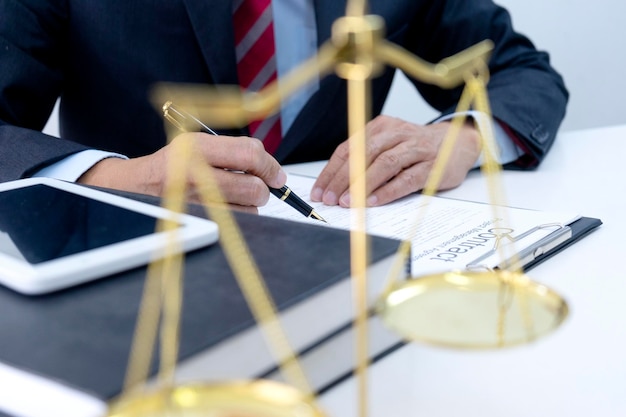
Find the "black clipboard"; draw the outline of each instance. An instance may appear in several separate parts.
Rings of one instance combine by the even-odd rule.
[[[599,218],[582,217],[566,226],[571,230],[571,236],[567,239],[553,247],[540,253],[536,253],[533,258],[523,264],[523,269],[527,271],[555,255],[600,227],[603,223]]]

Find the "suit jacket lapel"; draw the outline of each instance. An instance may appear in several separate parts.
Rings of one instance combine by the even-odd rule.
[[[238,84],[233,31],[232,24],[232,2],[225,0],[184,0],[188,14],[214,83],[219,84]]]

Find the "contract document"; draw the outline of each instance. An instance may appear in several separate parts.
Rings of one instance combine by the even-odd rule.
[[[498,207],[483,203],[439,197],[426,196],[416,193],[386,205],[366,208],[366,232],[371,234],[411,241],[411,272],[413,276],[452,270],[481,269],[507,266],[516,261],[515,266],[522,266],[573,238],[569,225],[582,217],[574,213],[540,211],[520,208]],[[271,198],[266,206],[259,208],[259,213],[263,215],[345,229],[349,230],[353,228],[354,217],[351,209],[312,202],[308,196],[316,178],[293,174],[289,174],[289,187],[312,206],[328,223],[304,217],[292,208],[276,198]]]

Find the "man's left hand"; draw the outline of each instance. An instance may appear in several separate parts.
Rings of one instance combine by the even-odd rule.
[[[366,160],[367,206],[380,206],[423,189],[433,166],[444,138],[451,124],[449,121],[425,125],[418,125],[388,116],[379,116],[366,125]],[[350,206],[349,181],[349,139],[338,146],[316,181],[311,192],[311,199],[329,205]],[[472,122],[468,121],[463,126],[456,141],[454,149],[446,166],[439,188],[441,190],[453,188],[461,184],[479,156],[481,147],[479,133]]]

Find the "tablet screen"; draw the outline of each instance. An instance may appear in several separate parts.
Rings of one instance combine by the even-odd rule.
[[[43,184],[37,184],[32,186],[4,191],[0,195],[0,253],[25,261],[33,265],[92,249],[154,233],[157,219],[151,216]]]

